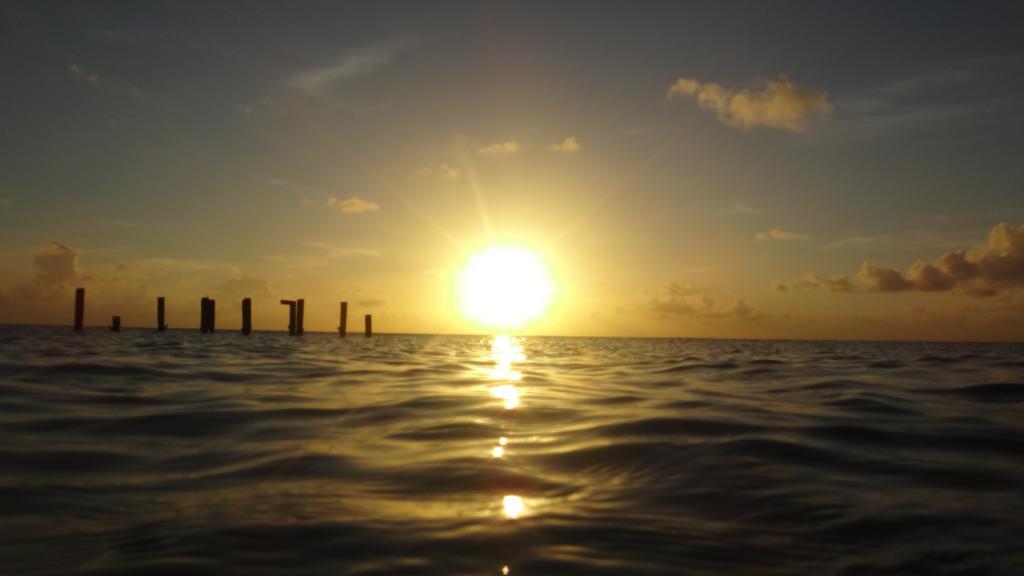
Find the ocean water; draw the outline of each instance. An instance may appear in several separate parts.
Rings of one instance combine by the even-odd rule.
[[[369,339],[310,333],[303,335],[133,331],[73,333],[67,328],[0,327],[0,571],[4,574],[442,574],[447,575],[804,574],[1024,574],[1024,348],[1020,345],[478,337],[380,335]]]

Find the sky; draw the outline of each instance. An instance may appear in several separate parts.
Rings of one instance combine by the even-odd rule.
[[[118,313],[126,326],[154,326],[156,296],[166,296],[171,327],[198,327],[200,297],[217,298],[219,329],[240,326],[240,299],[252,296],[256,329],[285,329],[288,311],[277,300],[305,298],[307,330],[335,330],[339,300],[349,301],[350,319],[370,312],[381,332],[470,333],[487,331],[459,312],[457,276],[471,255],[496,242],[525,246],[543,255],[558,288],[546,315],[521,329],[530,334],[742,338],[1024,340],[1024,9],[1016,2],[370,2],[30,2],[0,3],[0,297],[0,323],[70,324],[76,286],[88,290],[87,324],[102,325]]]

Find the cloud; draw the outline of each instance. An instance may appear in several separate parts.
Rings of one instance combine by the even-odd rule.
[[[896,270],[888,268],[881,268],[869,261],[865,261],[862,265],[861,269],[857,274],[857,278],[867,285],[870,290],[884,292],[893,292],[913,289],[913,284],[904,278],[902,274]]]
[[[462,177],[462,170],[450,164],[441,164],[436,170],[428,166],[420,169],[416,173],[426,176],[434,175],[435,174],[440,178],[447,180],[457,180]]]
[[[870,261],[864,261],[854,280],[865,290],[876,292],[959,292],[978,297],[994,296],[1004,292],[1024,288],[1024,225],[1017,226],[1001,223],[991,229],[985,243],[968,248],[947,252],[932,262],[917,260],[905,273],[893,268],[881,267]],[[829,283],[823,281],[816,285],[832,287]],[[805,277],[826,278],[812,274]],[[831,278],[838,279],[847,277],[837,276]]]
[[[648,312],[660,318],[665,319],[676,317],[690,317],[706,319],[740,318],[753,319],[761,317],[762,313],[741,299],[730,305],[720,305],[707,291],[688,285],[673,281],[659,287],[647,303],[646,308]]]
[[[774,80],[760,81],[757,88],[736,90],[724,87],[716,83],[702,83],[694,79],[679,78],[668,88],[667,98],[689,96],[695,98],[699,106],[713,111],[721,122],[739,128],[748,129],[759,126],[802,132],[807,129],[811,117],[815,115],[821,116],[829,114],[833,108],[825,92],[795,85],[784,75]]]
[[[78,253],[68,245],[53,241],[40,246],[37,250],[34,259],[36,270],[36,283],[44,286],[61,285],[79,277]]]
[[[339,199],[333,196],[329,196],[326,201],[326,205],[335,208],[347,214],[352,214],[376,211],[380,210],[380,206],[374,202],[363,199],[357,196],[352,196],[345,199]]]
[[[480,148],[477,151],[478,155],[491,157],[508,156],[516,154],[522,149],[516,141],[506,141],[504,142],[496,142]]]
[[[778,227],[774,227],[769,230],[770,231],[758,233],[755,238],[759,240],[805,240],[809,238],[806,234],[802,234],[790,231]]]
[[[226,300],[233,301],[236,305],[240,307],[241,299],[248,297],[260,301],[272,301],[276,293],[269,285],[265,279],[261,278],[242,275],[238,275],[228,279],[216,288],[217,297]]]
[[[87,84],[96,85],[100,83],[100,77],[83,66],[73,63],[68,65],[68,71],[72,77],[79,81]]]
[[[325,242],[313,241],[300,242],[301,246],[323,252],[324,256],[328,258],[337,259],[356,257],[380,257],[380,251],[376,249],[362,247],[340,246]]]
[[[0,209],[8,208],[12,206],[12,202],[8,199],[4,198],[0,198]]]
[[[808,273],[794,283],[796,288],[826,288],[835,292],[847,292],[852,291],[853,285],[849,277],[845,275],[826,276],[813,273]]]
[[[924,128],[928,129],[975,122],[988,115],[993,120],[1019,106],[1015,101],[996,98],[985,88],[994,82],[1001,82],[1003,77],[1016,72],[993,60],[976,60],[972,62],[961,62],[957,67],[934,70],[894,79],[884,84],[868,87],[849,95],[838,102],[839,113],[828,129],[840,135],[851,137],[873,137],[892,131]]]
[[[560,153],[571,154],[578,152],[582,147],[574,136],[569,136],[559,143],[554,143],[547,145],[547,150]]]
[[[338,81],[353,79],[370,75],[388,64],[401,53],[421,43],[419,38],[408,36],[388,39],[381,42],[345,51],[335,63],[325,66],[306,70],[292,76],[289,81],[289,86],[296,90],[309,93],[316,92]]]
[[[733,202],[730,207],[721,212],[722,215],[745,215],[759,213],[760,210],[748,204],[740,202]]]
[[[59,299],[73,282],[87,279],[80,272],[77,251],[68,245],[60,242],[52,241],[36,247],[34,258],[35,275],[32,280],[13,287],[9,298],[28,306],[35,302]]]

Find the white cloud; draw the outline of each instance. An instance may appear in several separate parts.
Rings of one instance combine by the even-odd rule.
[[[480,148],[477,151],[478,155],[491,157],[508,156],[516,154],[521,151],[521,146],[516,141],[506,141],[504,142],[496,142]]]
[[[756,89],[730,89],[716,83],[702,83],[695,79],[679,78],[668,88],[667,98],[687,96],[694,97],[700,107],[713,111],[721,121],[731,126],[745,129],[762,126],[800,132],[806,130],[813,115],[826,115],[834,109],[825,92],[795,85],[784,75],[775,80],[761,81]]]
[[[357,196],[352,196],[345,199],[339,199],[334,196],[329,196],[326,201],[326,205],[337,209],[348,214],[369,212],[380,210],[380,206],[374,202],[363,199]]]
[[[390,63],[399,54],[421,43],[419,39],[412,37],[396,37],[374,44],[352,49],[344,53],[334,64],[306,70],[294,75],[289,81],[290,88],[309,93],[316,92],[338,81],[357,78],[369,75]]]
[[[809,238],[806,234],[797,233],[777,227],[773,227],[769,231],[758,233],[755,238],[759,240],[805,240]]]
[[[553,143],[548,145],[547,148],[550,151],[569,154],[576,153],[582,148],[574,136],[569,136],[559,143]]]

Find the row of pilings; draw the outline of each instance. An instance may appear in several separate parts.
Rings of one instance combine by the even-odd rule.
[[[281,300],[279,304],[288,306],[288,334],[294,336],[301,336],[304,332],[304,321],[305,299]],[[204,296],[200,302],[200,333],[214,333],[216,328],[216,300]],[[84,328],[85,288],[77,288],[75,296],[74,331],[81,332]],[[242,322],[241,333],[247,335],[252,333],[252,299],[247,297],[242,300]],[[348,303],[342,300],[340,307],[338,334],[343,338],[347,336]],[[157,331],[165,331],[168,327],[165,320],[165,297],[157,297]],[[367,313],[364,317],[364,336],[372,337],[372,315]],[[121,316],[112,316],[110,330],[118,333],[121,328]]]

